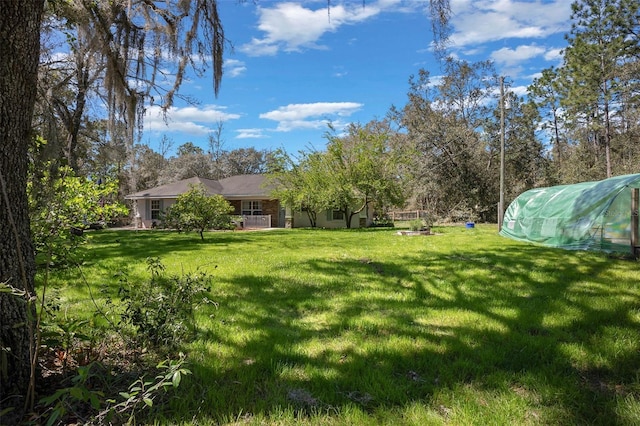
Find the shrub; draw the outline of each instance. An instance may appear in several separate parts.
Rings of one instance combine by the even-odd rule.
[[[126,215],[128,211],[124,205],[117,201],[118,187],[117,181],[108,179],[96,181],[86,178],[76,176],[70,167],[62,167],[55,173],[47,171],[41,179],[30,181],[28,187],[32,238],[37,253],[45,256],[49,264],[67,264],[78,245],[83,241],[83,229],[107,223],[120,216]]]
[[[144,347],[148,345],[157,348],[163,348],[168,350],[178,347],[196,332],[196,328],[194,314],[195,308],[203,304],[216,304],[206,295],[210,290],[210,276],[202,272],[188,273],[181,276],[177,275],[166,276],[164,267],[159,258],[147,258],[147,267],[152,277],[147,281],[131,284],[126,276],[122,276],[119,294],[124,305],[124,310],[121,315],[123,325],[129,326],[137,343]]]
[[[378,216],[374,217],[373,221],[370,226],[373,227],[394,227],[394,224],[393,220],[386,216],[382,217],[376,217]]]
[[[415,219],[411,221],[410,220],[409,225],[411,230],[414,231],[419,231],[424,229],[425,228],[425,224],[422,219]]]
[[[45,425],[70,424],[71,419],[84,418],[87,424],[134,424],[138,421],[143,421],[153,417],[152,409],[161,410],[167,398],[168,391],[177,389],[184,376],[192,373],[186,366],[185,356],[180,352],[178,359],[161,361],[152,369],[141,375],[127,386],[126,391],[120,391],[122,384],[118,382],[125,375],[119,375],[97,362],[78,367],[77,373],[64,381],[69,386],[61,387],[52,394],[41,398],[39,403],[45,409],[41,415],[33,420],[46,420]],[[151,379],[148,373],[155,374]]]

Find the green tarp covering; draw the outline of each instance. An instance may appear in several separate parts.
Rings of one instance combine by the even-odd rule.
[[[514,200],[505,212],[501,235],[514,239],[567,249],[630,252],[631,224],[631,188],[640,188],[640,173],[616,177],[600,181],[533,189],[523,193]]]

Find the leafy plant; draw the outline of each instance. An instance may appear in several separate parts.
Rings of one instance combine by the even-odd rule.
[[[57,173],[46,171],[41,179],[30,181],[28,186],[32,237],[35,248],[38,253],[45,255],[48,264],[67,263],[71,254],[83,240],[81,231],[93,224],[103,224],[128,213],[127,208],[117,201],[118,184],[115,180],[95,181],[87,178],[75,176],[73,170],[68,167],[61,167]]]
[[[121,423],[133,421],[145,411],[149,411],[159,399],[163,398],[169,389],[178,387],[183,376],[191,373],[185,366],[185,357],[182,353],[177,361],[169,359],[150,367],[148,361],[134,362],[143,370],[133,382],[124,382],[122,378],[131,377],[129,362],[105,363],[102,357],[83,366],[78,363],[89,362],[89,357],[80,360],[76,355],[91,343],[91,338],[81,332],[89,321],[85,319],[60,318],[60,306],[55,296],[50,296],[45,304],[44,297],[40,309],[47,320],[38,324],[42,352],[41,357],[53,360],[56,372],[62,377],[71,371],[76,373],[70,378],[63,378],[56,387],[53,393],[40,399],[40,419],[49,426],[73,419],[80,419],[84,423]],[[165,348],[174,348],[181,344],[189,333],[195,330],[193,314],[196,306],[210,301],[206,296],[210,279],[208,275],[200,273],[166,276],[164,267],[158,258],[148,258],[147,263],[150,279],[131,287],[124,275],[121,282],[122,305],[107,303],[112,310],[121,311],[122,321],[118,324],[108,321],[121,338],[126,330],[132,331],[135,344]],[[106,346],[108,351],[119,351],[117,343]],[[106,334],[102,334],[103,345],[107,343]],[[128,358],[131,352],[121,354]],[[123,383],[129,383],[123,391]]]
[[[105,366],[97,362],[78,367],[77,374],[70,379],[71,385],[57,390],[51,395],[41,398],[39,402],[47,408],[41,416],[45,421],[47,426],[61,423],[71,417],[78,419],[83,419],[83,423],[91,423],[95,422],[113,424],[131,423],[146,410],[153,408],[155,402],[163,398],[169,390],[178,388],[184,376],[192,373],[185,365],[185,355],[180,353],[178,359],[162,361],[155,366],[156,375],[150,379],[143,374],[127,386],[126,391],[118,391],[117,381],[119,376],[105,371]]]
[[[371,225],[371,227],[394,227],[394,223],[392,219],[387,216],[375,216]]]
[[[216,304],[206,295],[210,290],[210,276],[203,272],[188,273],[181,275],[166,275],[164,266],[158,258],[147,258],[147,268],[151,276],[149,280],[138,283],[131,284],[126,276],[122,276],[119,294],[124,305],[124,311],[121,315],[122,323],[131,327],[135,337],[141,344],[156,347],[171,348],[179,346],[191,334],[196,330],[194,314],[196,307],[202,304]]]
[[[55,319],[48,322],[43,322],[40,329],[41,341],[41,350],[48,349],[55,352],[64,371],[68,367],[69,355],[79,352],[91,341],[90,337],[81,330],[87,329],[88,320],[63,318],[61,319]]]
[[[233,207],[221,195],[209,195],[202,185],[191,186],[191,189],[178,197],[176,201],[169,209],[163,218],[163,225],[168,228],[187,231],[195,230],[199,232],[201,239],[204,240],[204,231],[208,229],[232,229],[230,213],[233,213]]]
[[[104,392],[91,389],[89,380],[96,377],[95,366],[98,364],[89,364],[91,365],[78,367],[77,374],[71,380],[72,386],[61,388],[51,395],[41,399],[40,403],[50,408],[45,413],[47,418],[46,425],[48,426],[56,424],[64,418],[67,413],[80,411],[84,409],[83,405],[88,405],[95,410],[99,410],[102,405],[102,400],[104,397]]]
[[[106,401],[111,405],[96,416],[98,420],[106,420],[112,424],[114,419],[123,420],[123,416],[130,423],[135,422],[136,416],[144,410],[153,408],[156,401],[164,396],[168,390],[178,388],[184,375],[191,375],[191,371],[185,367],[185,355],[181,353],[178,360],[165,360],[156,365],[158,372],[153,379],[149,379],[144,376],[140,377],[131,384],[125,392],[119,392],[119,396],[123,399],[120,403],[115,399],[110,399]]]
[[[425,228],[425,224],[423,220],[421,219],[415,219],[411,221],[410,220],[409,225],[411,230],[414,231],[419,231],[424,229]]]
[[[129,361],[123,364],[121,359],[114,364],[103,364],[104,356],[94,357],[94,339],[82,332],[90,321],[86,319],[75,319],[60,315],[60,303],[55,295],[45,295],[48,273],[45,277],[36,330],[39,353],[34,359],[40,359],[42,364],[52,368],[51,373],[56,374],[61,381],[54,385],[54,392],[40,399],[38,419],[51,426],[72,419],[81,419],[84,424],[96,421],[116,422],[131,421],[145,409],[149,409],[170,388],[177,388],[183,376],[191,372],[184,367],[184,357],[181,353],[179,360],[166,360],[150,368],[146,357],[138,359],[139,351],[121,353],[128,361],[132,353],[137,359],[133,362],[142,368],[143,373],[122,392],[122,377],[131,375],[121,372],[129,368]],[[119,337],[116,344],[109,344],[106,329],[97,333],[102,340],[101,347],[109,351],[121,351],[119,344],[127,331],[133,333],[134,345],[164,350],[176,348],[196,331],[194,313],[196,307],[205,303],[213,303],[207,296],[210,279],[209,275],[200,272],[168,276],[159,258],[147,258],[147,269],[150,274],[150,280],[131,285],[125,275],[121,274],[121,304],[115,304],[108,298],[105,303],[112,312],[120,312],[121,321],[117,323],[110,320],[94,301],[96,313],[104,317]],[[23,298],[26,294],[2,283],[0,290]],[[154,378],[148,379],[150,372],[157,372]],[[69,378],[63,378],[71,372],[76,374]],[[3,415],[9,411],[3,410]]]

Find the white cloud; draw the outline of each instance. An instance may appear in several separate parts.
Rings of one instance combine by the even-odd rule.
[[[562,49],[556,48],[550,48],[534,44],[529,45],[521,45],[514,48],[502,48],[491,53],[490,58],[497,63],[505,66],[506,67],[512,67],[535,58],[540,57],[547,61],[559,61],[563,59]]]
[[[543,72],[536,72],[536,73],[526,76],[527,79],[533,81],[535,79],[541,78],[543,74],[541,73]]]
[[[460,47],[511,38],[542,38],[557,33],[566,31],[569,27],[570,9],[571,2],[567,0],[557,0],[549,1],[537,0],[533,1],[503,0],[452,0],[452,25],[454,29],[451,39],[453,47]]]
[[[445,75],[430,75],[429,78],[429,82],[428,87],[432,87],[440,85],[444,83],[444,81]]]
[[[559,48],[553,48],[551,49],[550,49],[545,53],[544,58],[548,61],[559,61],[563,59],[563,49]]]
[[[525,97],[523,96],[527,95],[527,91],[528,87],[523,85],[519,85],[510,88],[510,91],[514,93],[518,96],[521,97]]]
[[[258,29],[264,33],[263,38],[254,38],[248,43],[238,48],[242,52],[252,56],[258,56],[275,55],[279,50],[292,51],[298,51],[305,48],[322,49],[327,48],[317,43],[325,33],[337,31],[341,26],[358,23],[373,17],[385,10],[391,10],[398,11],[399,0],[381,0],[376,2],[368,2],[365,7],[357,3],[347,3],[327,6],[324,2],[315,10],[305,7],[301,4],[292,2],[279,3],[272,7],[259,7],[259,20]]]
[[[335,77],[340,78],[347,76],[349,73],[349,72],[345,70],[343,66],[338,65],[333,67],[334,71],[332,75]]]
[[[333,119],[348,117],[360,109],[364,104],[349,102],[316,102],[318,103],[298,104],[291,104],[266,113],[260,114],[260,118],[276,121],[278,122],[278,126],[276,130],[285,132],[297,129],[319,129],[325,127],[328,122],[334,123]]]
[[[169,108],[166,114],[166,120],[159,106],[153,106],[147,107],[144,118],[144,131],[173,132],[186,133],[192,135],[206,135],[214,131],[217,123],[240,118],[239,114],[228,113],[224,111],[224,107],[213,105],[206,105],[202,107],[189,106],[181,108],[177,107]]]
[[[260,138],[264,138],[269,137],[264,134],[264,133],[263,129],[255,128],[247,128],[243,129],[238,129],[236,139],[247,139]]]
[[[541,56],[546,53],[546,49],[543,47],[535,45],[520,45],[514,49],[505,47],[495,51],[491,55],[491,59],[498,63],[508,66],[512,66],[535,57]]]
[[[247,69],[244,62],[239,60],[231,59],[226,59],[224,62],[224,75],[232,78],[237,77],[244,73]]]

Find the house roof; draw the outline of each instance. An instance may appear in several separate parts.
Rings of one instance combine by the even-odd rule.
[[[194,185],[202,184],[209,195],[221,195],[228,199],[264,198],[268,198],[270,190],[264,185],[265,181],[265,175],[257,174],[252,175],[238,175],[222,179],[218,181],[199,177],[195,177],[164,185],[130,194],[125,197],[127,199],[167,199],[176,198],[180,195],[188,191]]]
[[[267,197],[269,197],[271,188],[265,185],[266,176],[262,174],[255,174],[238,175],[222,179],[217,182],[222,186],[222,191],[220,194],[227,198]]]

